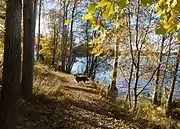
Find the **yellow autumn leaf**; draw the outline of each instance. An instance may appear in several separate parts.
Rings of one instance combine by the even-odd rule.
[[[69,25],[70,24],[70,20],[65,20],[65,25]]]

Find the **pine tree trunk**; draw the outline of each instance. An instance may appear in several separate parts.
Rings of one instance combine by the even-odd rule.
[[[33,78],[33,71],[34,53],[34,43],[33,41],[35,29],[33,24],[35,19],[34,20],[33,5],[33,1],[25,0],[24,1],[24,6],[23,10],[24,10],[23,16],[24,20],[24,26],[23,49],[23,60],[22,77],[22,94],[24,98],[25,99],[30,100],[32,98],[32,94]]]
[[[17,103],[20,92],[20,85],[21,65],[21,25],[22,5],[22,1],[20,0],[7,0],[6,19],[5,27],[6,29],[5,35],[4,52],[3,76],[2,89],[1,93],[0,112],[1,116],[0,117],[0,128],[3,129],[16,129],[17,115]]]

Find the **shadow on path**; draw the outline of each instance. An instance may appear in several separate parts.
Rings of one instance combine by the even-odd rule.
[[[101,102],[88,102],[84,100],[76,100],[66,99],[58,100],[50,98],[46,96],[40,95],[38,95],[34,97],[36,101],[32,102],[23,102],[21,105],[20,112],[26,120],[23,124],[19,124],[20,129],[26,129],[27,127],[30,128],[37,129],[84,129],[91,128],[98,129],[96,128],[103,129],[111,129],[115,128],[120,129],[126,127],[126,123],[130,124],[133,121],[131,116],[127,113],[123,112],[116,112],[112,110],[107,108],[107,103]],[[139,126],[133,127],[136,128],[142,128],[142,129],[146,126],[143,125],[143,127]],[[146,123],[148,121],[142,121]]]
[[[68,89],[71,89],[77,91],[81,91],[93,94],[98,94],[100,93],[91,89],[88,89],[76,87],[64,86],[62,86]]]

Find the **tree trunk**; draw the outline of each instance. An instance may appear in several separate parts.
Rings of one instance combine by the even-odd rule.
[[[24,38],[23,45],[23,60],[22,77],[22,95],[24,99],[30,100],[32,96],[33,78],[33,71],[34,53],[34,43],[33,41],[35,29],[33,24],[34,24],[35,21],[33,13],[33,2],[35,1],[24,0],[24,6],[23,10],[24,10],[23,16],[24,20],[24,35],[23,40]]]
[[[41,25],[40,27],[41,23],[40,24],[41,19],[41,12],[42,0],[39,0],[39,15],[38,28],[38,38],[37,51],[37,60],[39,60],[39,56],[40,46],[40,40],[41,34],[40,29]]]
[[[37,1],[39,0],[33,0],[33,22],[34,20],[33,24],[34,32],[34,36],[33,41],[35,45],[35,32],[36,24],[37,10]]]
[[[61,71],[64,72],[65,70],[65,11],[66,11],[65,7],[65,3],[64,1],[63,11],[64,15],[63,16],[63,26],[62,39],[61,52]]]
[[[89,58],[90,60],[89,53],[89,32],[88,34],[89,21],[87,21],[86,24],[86,31],[85,29],[86,35],[86,42],[87,46],[86,55],[86,68],[84,72],[84,74],[87,74],[88,73],[89,65]]]
[[[111,101],[115,101],[118,94],[118,90],[116,86],[117,75],[118,69],[118,61],[119,47],[119,40],[117,40],[115,45],[114,58],[113,72],[113,76],[111,84],[109,89],[108,90],[108,97]]]
[[[56,34],[57,36],[56,31],[56,27],[54,22],[54,31],[53,44],[53,48],[52,52],[53,56],[52,54],[52,60],[51,65],[54,66],[55,64],[56,51],[57,47],[57,41],[56,37],[57,39]]]
[[[95,57],[94,65],[93,70],[91,77],[92,80],[94,80],[96,76],[97,68],[99,64],[99,59],[101,58]]]
[[[138,31],[139,19],[140,5],[140,0],[138,0],[138,6],[137,4],[138,8],[137,6],[136,19],[136,29],[135,27],[136,33],[135,41],[137,53],[137,62],[135,67],[136,67],[135,81],[134,90],[134,110],[136,108],[137,104],[137,100],[138,96],[137,93],[137,89],[139,78],[140,63],[140,59],[141,53],[139,49],[138,43],[139,29]]]
[[[160,53],[159,62],[157,70],[156,78],[155,85],[154,93],[153,104],[157,105],[158,107],[161,103],[161,100],[160,95],[162,91],[162,87],[161,89],[159,85],[160,76],[161,66],[163,54],[164,45],[165,39],[164,35],[162,38],[161,46],[160,50],[161,48]]]
[[[166,105],[166,117],[170,117],[172,113],[172,101],[174,90],[177,77],[178,67],[179,69],[180,57],[180,46],[179,44],[178,56],[177,54],[176,62],[175,71],[173,71],[173,79],[171,84],[170,89],[168,96],[168,99]]]
[[[77,1],[75,0],[74,3],[72,11],[71,21],[70,34],[70,44],[69,49],[70,47],[69,52],[68,65],[67,69],[67,73],[70,73],[71,72],[71,68],[73,67],[71,67],[73,62],[72,61],[72,54],[73,40],[73,29],[74,23],[75,13],[76,7],[77,3],[76,5]]]
[[[2,89],[1,93],[0,110],[0,115],[1,113],[0,120],[0,128],[3,129],[16,129],[17,117],[17,101],[19,97],[20,91],[20,85],[21,65],[21,26],[22,6],[22,1],[20,0],[7,0],[6,19],[5,27],[6,29],[5,35],[4,52],[3,76]]]
[[[69,5],[69,1],[67,1],[68,2],[67,4],[66,1],[64,1],[63,5],[64,3],[63,11],[64,15],[63,16],[63,31],[62,35],[63,37],[62,38],[63,42],[62,40],[61,53],[61,70],[62,72],[66,72],[66,60],[67,50],[67,46],[68,32],[67,25],[65,25],[65,20],[67,20],[68,7]]]
[[[97,57],[93,55],[92,55],[90,67],[88,71],[88,77],[92,78],[94,70],[95,70],[95,65],[97,62]]]
[[[171,51],[172,47],[171,49],[173,36],[171,35],[174,33],[170,33],[170,37],[168,47],[168,53],[166,61],[164,70],[163,71],[163,77],[161,83],[160,88],[162,88],[165,80],[167,69],[168,68],[169,58],[171,54]],[[162,93],[158,95],[161,95],[160,98],[162,98],[162,94]],[[164,97],[165,97],[165,96],[164,95]]]
[[[128,88],[127,92],[126,101],[128,100],[130,105],[131,108],[131,92],[130,94],[131,90],[131,84],[133,75],[133,71],[134,67],[133,62],[131,65],[131,69],[128,83]]]
[[[84,71],[86,72],[87,70],[87,73],[88,77],[92,78],[93,74],[93,70],[95,69],[95,65],[97,61],[97,57],[93,56],[95,55],[90,55],[88,62],[89,65],[85,67],[88,68]],[[93,33],[92,37],[96,37],[97,31],[93,31]],[[95,45],[91,46],[94,47],[94,46]]]
[[[130,49],[132,61],[130,74],[128,83],[128,87],[126,101],[129,100],[129,104],[131,108],[131,92],[130,94],[131,88],[131,84],[133,75],[134,65],[134,57],[133,53],[132,40],[131,24],[131,19],[130,21],[131,17],[130,12],[130,5],[132,4],[129,4],[128,11],[128,25],[129,39]]]
[[[139,75],[140,65],[140,51],[138,51],[138,56],[136,70],[135,80],[134,91],[134,109],[135,109],[137,105],[137,100],[138,102],[137,98],[138,100],[137,89],[139,79]]]

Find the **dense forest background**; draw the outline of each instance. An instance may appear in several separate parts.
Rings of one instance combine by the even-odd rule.
[[[179,70],[180,60],[180,23],[179,19],[180,13],[180,0],[160,0],[156,1],[150,0],[99,0],[95,1],[89,0],[15,0],[1,0],[0,5],[0,44],[1,78],[1,94],[0,109],[1,113],[0,126],[3,129],[12,129],[16,128],[18,103],[19,97],[31,102],[33,98],[34,64],[39,63],[45,65],[54,70],[65,73],[72,74],[76,73],[85,75],[93,81],[99,82],[104,81],[109,85],[105,94],[105,98],[112,102],[116,101],[118,97],[123,100],[128,106],[128,108],[136,112],[138,105],[142,103],[141,98],[147,99],[155,107],[162,107],[165,111],[164,113],[167,118],[172,117],[174,109],[178,107],[180,92],[180,74]],[[110,77],[110,80],[106,80],[96,79],[103,73]],[[76,69],[75,65],[78,65],[78,61],[82,64],[78,67],[83,67],[80,72]],[[120,95],[122,89],[124,94]],[[120,84],[121,79],[124,83]],[[146,91],[148,88],[152,90]]]

